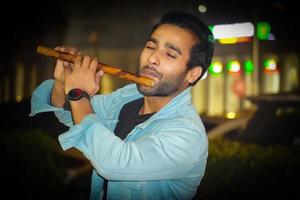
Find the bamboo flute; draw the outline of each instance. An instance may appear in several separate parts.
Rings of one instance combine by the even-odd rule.
[[[98,62],[98,70],[102,70],[103,72],[132,82],[150,87],[153,87],[155,82],[152,79],[142,76],[126,71],[116,67],[110,66],[106,64]],[[63,60],[72,63],[74,63],[76,56],[71,54],[59,51],[58,51],[54,49],[43,46],[38,46],[37,48],[37,52],[41,54]]]

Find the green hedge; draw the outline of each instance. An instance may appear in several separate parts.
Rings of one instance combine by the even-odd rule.
[[[66,192],[66,185],[64,184],[64,180],[66,173],[63,167],[64,163],[64,157],[59,152],[59,147],[57,141],[50,137],[45,133],[38,130],[30,130],[28,131],[21,131],[17,132],[1,131],[0,138],[0,145],[2,150],[1,152],[4,158],[1,163],[2,185],[4,185],[4,193],[6,193],[7,199],[62,199],[62,198]]]
[[[269,198],[296,199],[300,197],[299,187],[300,175],[300,153],[299,148],[288,146],[275,146],[263,147],[220,139],[218,140],[210,141],[209,156],[205,175],[202,181],[195,199],[211,200],[212,199],[259,199],[263,196]],[[66,158],[61,154],[61,150],[56,139],[38,130],[30,130],[22,132],[1,132],[0,137],[0,143],[2,156],[1,169],[1,176],[3,196],[7,196],[7,199],[73,199],[82,192],[74,190],[64,183],[66,173],[64,165]]]
[[[210,141],[209,156],[205,175],[199,188],[195,199],[203,199],[207,200],[214,199],[259,199],[263,196],[270,198],[273,197],[279,197],[293,199],[300,196],[299,188],[300,176],[300,156],[299,147],[285,146],[274,146],[262,147],[252,144],[247,144],[220,139],[216,140]]]

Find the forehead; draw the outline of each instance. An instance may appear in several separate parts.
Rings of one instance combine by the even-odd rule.
[[[160,44],[170,43],[178,47],[182,50],[186,50],[189,51],[194,45],[197,41],[197,38],[188,30],[175,25],[169,24],[162,24],[155,29],[151,35],[151,38],[153,38],[157,40]]]

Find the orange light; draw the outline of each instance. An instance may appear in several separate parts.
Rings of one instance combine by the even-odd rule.
[[[241,38],[237,38],[237,43],[241,43],[250,42],[252,41],[252,38],[250,37],[239,37]]]

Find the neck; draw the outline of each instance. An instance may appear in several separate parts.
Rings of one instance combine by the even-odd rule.
[[[157,112],[167,104],[174,98],[184,90],[180,90],[168,96],[162,96],[164,97],[158,96],[144,96],[144,104],[139,113],[140,114],[147,114]]]

